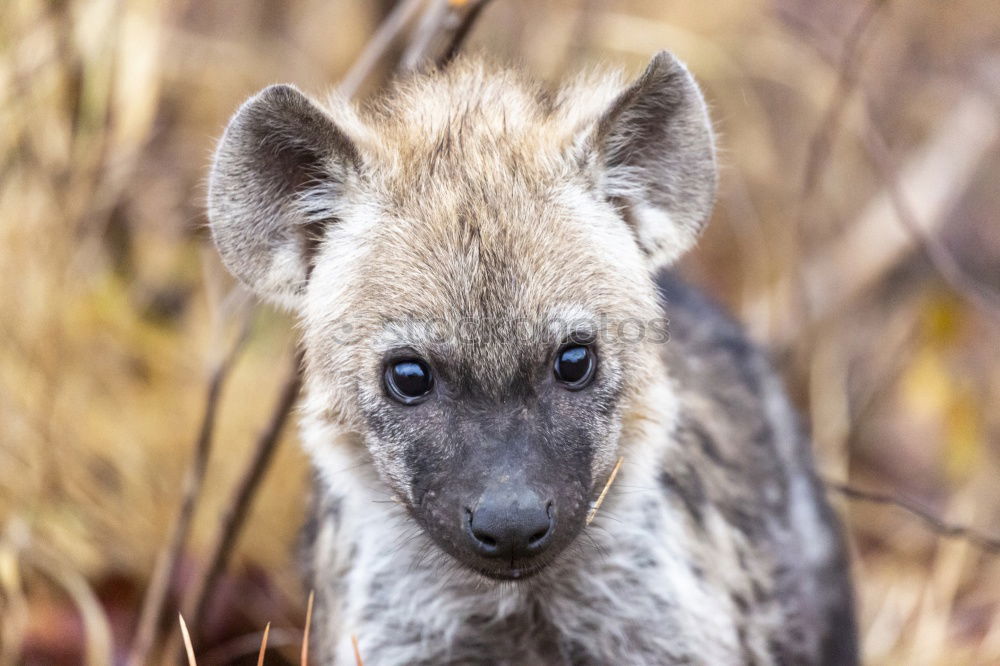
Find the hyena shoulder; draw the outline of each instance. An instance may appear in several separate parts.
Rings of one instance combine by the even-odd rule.
[[[799,418],[766,354],[748,339],[744,331],[718,305],[668,271],[657,276],[658,290],[668,323],[669,340],[661,349],[680,403],[679,417],[673,437],[678,447],[669,447],[659,476],[663,489],[687,515],[693,528],[709,541],[728,541],[732,567],[744,572],[743,584],[731,587],[737,611],[749,617],[769,608],[785,630],[770,649],[788,657],[795,657],[805,635],[814,634],[830,664],[849,663],[853,649],[845,637],[855,634],[851,595],[848,585],[849,563],[837,520],[824,495],[823,486],[815,475],[810,445]],[[705,563],[708,571],[720,569],[718,561]]]

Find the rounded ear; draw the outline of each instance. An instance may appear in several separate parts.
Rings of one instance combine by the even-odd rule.
[[[643,74],[614,101],[598,122],[591,145],[596,152],[600,183],[606,197],[618,206],[654,269],[673,262],[693,245],[709,216],[714,200],[717,177],[713,131],[702,94],[686,67],[669,53],[660,51],[652,60]]]
[[[263,90],[243,104],[231,120],[217,147],[209,180],[208,195],[208,215],[213,238],[228,269],[258,295],[286,307],[296,308],[311,272],[313,255],[329,224],[336,220],[337,203],[359,171],[359,156],[355,146],[326,113],[293,86],[276,84]]]

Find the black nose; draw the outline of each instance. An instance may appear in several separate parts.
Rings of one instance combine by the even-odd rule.
[[[480,499],[475,509],[466,509],[468,524],[467,533],[476,551],[485,557],[513,559],[525,558],[537,555],[543,551],[550,542],[555,522],[552,502],[542,500],[533,492],[529,490],[514,493],[508,492],[486,492]]]

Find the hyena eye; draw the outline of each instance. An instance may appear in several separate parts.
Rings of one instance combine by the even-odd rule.
[[[386,368],[384,376],[384,383],[389,394],[399,402],[409,405],[419,402],[429,393],[433,382],[430,370],[426,363],[418,359],[407,359],[391,362]]]
[[[554,372],[557,379],[566,384],[567,389],[575,390],[581,389],[589,384],[593,377],[596,366],[596,355],[590,347],[581,345],[570,345],[561,349],[557,355],[554,366]]]

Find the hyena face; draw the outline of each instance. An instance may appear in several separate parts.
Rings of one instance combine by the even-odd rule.
[[[661,53],[637,82],[625,87],[613,76],[583,78],[559,91],[546,91],[509,72],[492,72],[475,60],[397,85],[391,94],[361,112],[338,100],[323,110],[290,86],[269,87],[241,107],[220,143],[210,184],[210,214],[214,238],[229,269],[259,293],[299,312],[307,364],[305,418],[344,444],[343,434],[356,433],[382,479],[439,546],[470,567],[493,578],[519,578],[536,572],[574,540],[619,454],[619,433],[634,416],[636,395],[657,371],[655,343],[664,339],[650,271],[675,258],[693,242],[712,203],[715,170],[711,135],[701,96],[684,67]],[[323,450],[313,450],[315,461],[323,472]]]

